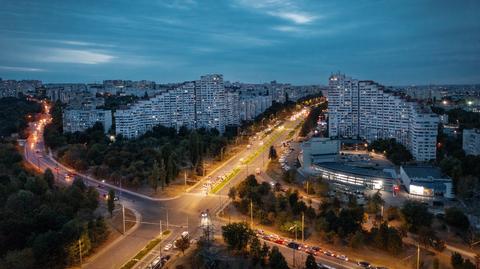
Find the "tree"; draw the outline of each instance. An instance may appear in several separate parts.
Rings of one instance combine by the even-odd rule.
[[[255,266],[263,257],[262,256],[262,248],[261,244],[259,240],[256,236],[253,236],[251,240],[249,248],[250,256],[252,258],[252,262]]]
[[[287,269],[289,268],[287,263],[284,257],[279,250],[277,246],[273,246],[269,254],[269,262],[270,268],[279,269]]]
[[[154,191],[156,193],[158,186],[159,179],[160,175],[160,173],[157,161],[155,159],[153,166],[152,172],[150,176],[149,177],[149,182],[151,187]]]
[[[228,195],[229,197],[232,201],[235,200],[237,193],[236,189],[235,187],[231,187],[229,190]]]
[[[260,256],[261,257],[260,261],[263,266],[265,264],[265,260],[268,256],[269,252],[269,248],[270,249],[268,245],[264,242],[261,249]]]
[[[115,197],[115,193],[113,189],[110,189],[108,194],[107,201],[107,208],[111,216],[113,215],[113,211],[115,207],[115,202],[114,204]]]
[[[382,206],[384,205],[384,201],[379,191],[377,191],[377,192],[368,198],[367,209],[368,212],[371,213],[376,214],[380,211]]]
[[[305,269],[317,269],[319,268],[316,262],[315,257],[311,254],[309,254],[306,259],[305,264]]]
[[[462,256],[459,253],[455,252],[451,254],[451,264],[454,269],[462,269],[463,267],[464,260]]]
[[[439,259],[438,258],[434,258],[433,263],[432,265],[433,269],[439,269],[440,267],[439,263]]]
[[[177,174],[177,165],[175,159],[174,153],[173,153],[168,156],[166,168],[166,183],[168,184],[174,180],[176,178]]]
[[[165,164],[163,159],[160,160],[159,171],[159,179],[161,186],[161,187],[163,191],[166,184],[166,173]]]
[[[358,230],[350,238],[349,242],[349,246],[355,249],[356,249],[360,248],[363,244],[364,240],[365,242],[365,237],[362,232]]]
[[[272,160],[278,159],[277,158],[278,156],[276,150],[273,145],[271,147],[270,145],[269,154],[268,158]]]
[[[44,181],[48,184],[49,188],[52,189],[54,185],[54,176],[52,170],[49,168],[47,168],[44,173],[43,176]]]
[[[467,231],[470,226],[470,223],[468,217],[459,209],[455,207],[445,208],[445,219],[446,223],[462,231]]]
[[[190,247],[190,240],[188,236],[181,236],[180,238],[176,240],[175,244],[175,248],[176,247],[182,251],[182,254],[184,254],[184,251]]]
[[[248,227],[246,223],[242,222],[233,223],[222,226],[222,235],[224,240],[227,244],[230,250],[239,251],[243,251],[254,235],[253,231]]]
[[[408,230],[412,232],[417,232],[419,228],[423,226],[426,227],[430,227],[433,220],[433,216],[428,210],[426,206],[418,202],[411,201],[407,201],[402,207],[401,212],[405,219]]]

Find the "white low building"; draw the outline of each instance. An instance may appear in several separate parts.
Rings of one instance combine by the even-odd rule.
[[[400,166],[400,177],[409,194],[414,196],[432,198],[438,196],[451,199],[454,198],[453,185],[452,179],[442,173],[439,168],[430,166]]]
[[[334,162],[338,160],[340,148],[340,140],[333,140],[328,138],[313,137],[307,141],[303,142],[301,146],[302,152],[302,167],[307,170],[311,168],[312,164],[327,162]]]

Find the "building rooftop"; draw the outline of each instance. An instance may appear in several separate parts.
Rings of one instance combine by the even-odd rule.
[[[393,178],[393,176],[389,173],[379,169],[354,166],[338,162],[328,162],[324,163],[316,164],[318,166],[337,171],[356,175],[373,177],[388,178]]]
[[[445,176],[439,168],[431,166],[402,166],[402,168],[409,177],[418,178],[431,178],[440,179],[447,178],[449,177]]]

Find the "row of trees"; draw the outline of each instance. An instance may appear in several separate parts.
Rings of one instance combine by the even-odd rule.
[[[32,101],[28,101],[25,97],[18,98],[10,97],[0,98],[0,138],[7,137],[14,133],[19,133],[20,137],[25,137],[23,131],[27,126],[29,121],[33,121],[34,119],[35,113],[39,113],[41,110],[41,106],[37,103]]]
[[[411,161],[413,157],[406,147],[399,143],[393,138],[389,139],[378,139],[374,141],[367,146],[369,151],[375,150],[373,151],[380,153],[384,153],[388,159],[394,163],[394,164],[399,165],[405,162]]]
[[[303,137],[307,135],[317,127],[317,123],[321,114],[323,110],[327,109],[328,105],[328,103],[327,102],[323,102],[317,106],[313,107],[304,122],[301,128],[299,135]]]
[[[263,246],[254,231],[249,228],[245,222],[239,222],[222,226],[222,236],[230,251],[234,254],[247,254],[250,259],[251,264],[251,268],[258,266],[262,268],[289,269],[288,265],[284,257],[276,246],[270,248],[264,241]]]
[[[118,135],[114,143],[104,135],[103,126],[99,123],[83,132],[62,134],[61,104],[56,103],[52,110],[53,122],[45,128],[45,141],[48,146],[56,150],[61,161],[70,166],[81,171],[90,171],[97,177],[132,186],[137,187],[143,184],[148,184],[156,191],[159,186],[163,188],[176,178],[181,169],[191,169],[200,173],[204,170],[204,159],[219,156],[229,142],[214,129],[209,130],[201,129],[192,131],[182,127],[177,133],[176,129],[162,126],[156,126],[138,139],[127,140]]]
[[[87,255],[97,246],[106,239],[108,233],[105,221],[94,213],[98,206],[98,194],[94,188],[85,186],[82,181],[75,180],[72,185],[66,188],[55,187],[52,171],[46,170],[43,176],[36,176],[23,169],[21,156],[17,152],[13,145],[1,143],[0,149],[0,268],[63,268],[78,262],[80,243],[83,257]]]
[[[441,126],[438,137],[437,160],[443,172],[450,176],[454,181],[456,195],[468,202],[478,200],[480,191],[480,180],[478,176],[480,173],[480,166],[477,165],[480,163],[480,156],[476,156],[466,155],[462,148],[462,137],[450,137],[443,133]],[[454,124],[458,124],[460,129],[480,128],[480,114],[467,111],[459,108],[446,111],[439,107],[432,107],[432,111],[438,114],[447,114],[450,123]]]

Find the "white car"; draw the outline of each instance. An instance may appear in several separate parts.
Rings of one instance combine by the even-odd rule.
[[[165,252],[166,251],[168,251],[172,249],[173,247],[174,246],[170,243],[168,244],[164,247]]]

